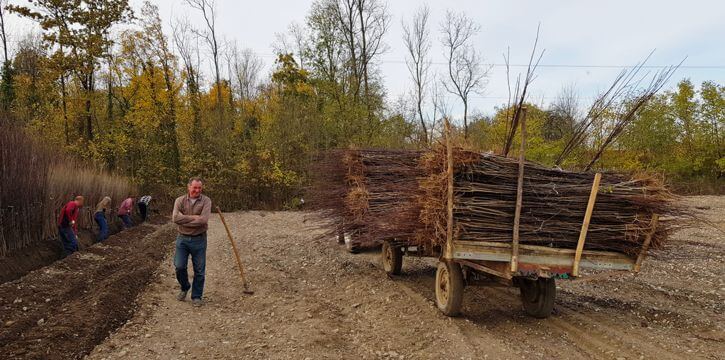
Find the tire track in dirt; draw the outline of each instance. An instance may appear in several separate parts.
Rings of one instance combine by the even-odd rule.
[[[589,315],[595,312],[590,309],[583,309],[581,306],[573,307],[563,304],[560,308],[560,313],[568,318],[567,324],[575,327],[576,331],[581,332],[586,332],[594,337],[610,340],[613,344],[617,345],[615,349],[611,349],[606,353],[610,356],[613,354],[630,358],[638,358],[647,356],[647,354],[657,354],[658,359],[681,359],[683,355],[682,352],[678,352],[667,344],[660,344],[654,345],[650,344],[652,338],[644,332],[638,330],[635,324],[627,324],[628,320],[610,313],[603,315],[599,314],[595,315]],[[581,324],[585,324],[586,328],[581,328]],[[628,326],[627,332],[622,329]],[[614,322],[617,326],[609,325]]]
[[[469,288],[470,294],[477,306],[470,308],[477,325],[494,321],[498,324],[493,329],[498,335],[505,339],[508,334],[524,333],[532,336],[527,336],[525,342],[521,342],[519,338],[508,335],[507,342],[512,347],[524,348],[543,357],[567,358],[575,354],[582,357],[601,359],[610,358],[614,352],[615,347],[593,335],[581,331],[570,324],[568,319],[563,318],[559,313],[547,319],[533,319],[523,314],[517,290],[498,287],[488,287],[486,288]],[[559,339],[565,340],[567,346],[551,346]],[[486,299],[485,302],[474,300]],[[482,311],[481,315],[475,315]]]
[[[556,312],[550,319],[540,320],[528,318],[522,312],[516,290],[493,286],[489,287],[467,287],[464,301],[463,316],[469,319],[471,323],[458,323],[466,337],[475,339],[478,332],[494,332],[500,339],[519,352],[545,358],[575,358],[581,356],[601,359],[620,358],[646,358],[654,354],[663,359],[679,359],[685,357],[694,357],[693,348],[706,348],[707,341],[686,336],[689,328],[684,321],[650,325],[644,329],[632,312],[646,313],[654,321],[668,316],[680,316],[680,314],[645,306],[616,302],[611,299],[584,297],[559,289],[559,299],[556,305]],[[416,268],[409,272],[405,265],[406,274],[398,278],[403,288],[408,288],[420,293],[433,302],[434,269],[431,265],[423,269]],[[632,284],[633,291],[647,291],[656,296],[661,296],[663,292],[660,287],[646,284]],[[519,338],[508,334],[547,334],[543,337],[527,336],[523,345]],[[687,296],[674,297],[673,303],[686,303]],[[600,307],[584,306],[579,303],[606,305]],[[699,307],[699,303],[690,301],[690,306]],[[671,341],[660,341],[664,337]]]

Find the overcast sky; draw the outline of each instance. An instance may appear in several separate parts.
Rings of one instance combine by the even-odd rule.
[[[439,41],[439,25],[447,9],[464,12],[482,27],[474,42],[487,63],[502,64],[502,55],[510,46],[511,64],[525,64],[528,60],[538,24],[541,24],[540,49],[545,49],[542,65],[575,65],[584,67],[543,67],[538,70],[538,77],[531,86],[532,101],[547,103],[554,98],[563,86],[575,85],[585,106],[598,91],[608,85],[623,66],[635,64],[656,49],[648,65],[676,65],[687,55],[684,67],[678,70],[668,88],[685,76],[697,84],[710,79],[725,85],[725,1],[717,0],[660,1],[620,0],[596,1],[555,0],[543,1],[484,1],[464,0],[432,1],[427,2],[431,10],[433,71],[444,71],[444,58]],[[217,0],[219,32],[229,40],[235,40],[240,47],[253,49],[270,68],[275,58],[272,47],[277,33],[284,33],[292,22],[303,24],[312,1],[293,0],[259,0],[255,1]],[[405,63],[405,51],[402,40],[401,18],[409,19],[423,1],[390,0],[387,5],[392,19],[385,41],[391,50],[381,56],[381,67],[389,100],[393,100],[409,88],[410,80]],[[473,99],[473,109],[486,114],[492,113],[495,106],[506,102],[507,93],[505,67],[493,66],[485,91]],[[182,0],[156,0],[167,27],[173,17],[187,15],[195,22],[201,21],[200,15],[190,10]],[[25,31],[28,25],[11,18],[11,29]],[[140,8],[141,0],[130,0],[135,10]],[[525,68],[512,68],[516,72]],[[455,104],[455,97],[448,100]],[[10,0],[17,3],[24,0]]]

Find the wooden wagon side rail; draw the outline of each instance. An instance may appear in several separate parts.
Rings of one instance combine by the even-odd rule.
[[[518,261],[522,269],[524,264],[530,264],[538,266],[543,266],[571,271],[576,250],[572,249],[562,249],[543,246],[519,244]],[[512,249],[510,243],[469,241],[453,241],[453,259],[506,262],[510,262]],[[633,270],[636,260],[620,253],[590,250],[582,250],[579,268],[610,270]]]

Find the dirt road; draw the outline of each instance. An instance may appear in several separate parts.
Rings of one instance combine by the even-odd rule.
[[[405,258],[404,275],[389,279],[380,268],[378,253],[347,254],[330,239],[319,239],[320,230],[300,212],[245,212],[226,215],[240,246],[255,295],[244,297],[231,249],[218,217],[211,222],[207,261],[206,306],[199,309],[173,299],[177,290],[170,257],[157,270],[154,281],[140,297],[136,316],[92,352],[89,359],[142,358],[248,358],[252,359],[383,358],[408,359],[454,358],[458,359],[501,358],[630,359],[648,358],[669,359],[694,358],[716,359],[725,357],[725,292],[724,275],[725,236],[711,227],[701,226],[676,233],[669,248],[648,259],[641,275],[601,272],[577,281],[561,281],[554,316],[542,321],[523,315],[516,289],[497,287],[466,288],[463,317],[452,319],[441,315],[433,303],[434,260]],[[725,197],[688,198],[690,205],[702,207],[699,216],[725,229]]]

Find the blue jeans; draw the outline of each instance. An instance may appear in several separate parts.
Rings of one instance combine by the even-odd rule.
[[[99,211],[95,213],[94,218],[99,227],[98,241],[101,242],[108,238],[108,227],[106,219],[104,213]]]
[[[124,225],[124,228],[129,228],[133,226],[134,225],[130,215],[119,215]]]
[[[59,233],[60,239],[62,243],[65,255],[65,256],[69,255],[74,252],[78,251],[78,247],[77,238],[75,233],[72,227],[59,227]]]
[[[191,288],[192,292],[191,299],[202,299],[205,277],[205,265],[206,259],[207,237],[205,233],[197,236],[178,235],[176,239],[176,246],[174,260],[174,264],[176,272],[176,276],[182,291],[187,291]],[[194,273],[193,278],[193,286],[189,284],[187,265],[189,256],[191,256]]]

